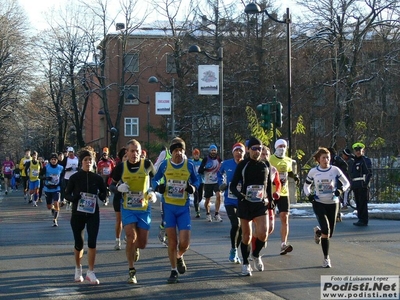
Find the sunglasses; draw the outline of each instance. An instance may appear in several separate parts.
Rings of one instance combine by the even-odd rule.
[[[260,146],[252,146],[250,149],[254,151],[261,151],[262,149],[262,147]]]
[[[362,148],[360,147],[355,147],[354,150],[357,151],[361,151]]]

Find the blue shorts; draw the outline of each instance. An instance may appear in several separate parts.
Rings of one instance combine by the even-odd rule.
[[[40,184],[40,180],[35,180],[37,181],[29,181],[29,190],[34,190],[39,188]]]
[[[186,205],[184,206],[180,206],[169,204],[164,202],[163,205],[165,228],[174,228],[178,227],[178,230],[191,230],[191,226],[190,207]]]
[[[123,226],[134,223],[136,223],[136,226],[145,230],[150,230],[151,216],[151,212],[150,210],[146,211],[139,211],[124,209],[122,205],[121,206],[121,214],[122,222]]]

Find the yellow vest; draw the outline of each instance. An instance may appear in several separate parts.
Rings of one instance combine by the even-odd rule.
[[[39,180],[39,175],[41,167],[39,160],[38,162],[37,160],[35,165],[32,160],[31,162],[30,160],[29,173],[29,180],[31,181],[35,181]]]
[[[278,170],[279,174],[279,178],[282,184],[281,187],[281,191],[280,195],[283,196],[289,196],[288,179],[288,173],[293,171],[292,170],[292,159],[288,157],[279,158],[274,155],[271,155],[269,160],[270,164],[276,168]],[[273,184],[273,191],[274,193],[276,188]]]
[[[185,191],[189,177],[190,177],[190,173],[188,169],[188,164],[186,159],[183,165],[178,169],[174,168],[168,159],[166,169],[164,174],[165,178],[166,188],[164,195],[165,203],[171,204],[179,206],[185,206],[187,199],[187,192]]]
[[[123,170],[121,180],[125,183],[129,185],[130,193],[123,193],[123,207],[124,209],[140,211],[146,211],[148,208],[148,202],[147,191],[149,184],[149,175],[146,171],[144,165],[145,160],[141,158],[139,169],[135,172],[130,171],[127,165],[127,161],[123,162]]]
[[[24,166],[27,161],[31,161],[31,157],[28,158],[28,159],[24,157],[22,158],[21,159],[19,164],[19,168],[21,172],[21,176],[23,177],[27,176],[25,172],[25,166]]]

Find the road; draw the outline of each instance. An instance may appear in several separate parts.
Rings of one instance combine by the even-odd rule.
[[[316,225],[316,219],[308,217],[292,217],[290,221],[290,241],[294,247],[294,251],[286,256],[279,255],[280,240],[279,233],[280,225],[278,220],[274,233],[270,236],[267,249],[262,250],[265,272],[253,272],[253,277],[240,277],[241,265],[228,263],[229,243],[229,222],[227,216],[222,214],[224,221],[220,223],[207,223],[204,218],[192,220],[192,242],[189,251],[184,255],[189,271],[179,277],[180,282],[175,285],[165,284],[170,271],[166,248],[158,242],[157,236],[160,219],[158,203],[152,208],[153,222],[147,248],[141,252],[140,260],[136,264],[138,285],[130,285],[126,283],[128,271],[124,250],[114,251],[114,225],[115,219],[112,206],[101,207],[101,221],[95,270],[101,284],[95,287],[86,283],[74,283],[73,238],[69,223],[70,212],[63,209],[59,219],[59,227],[52,227],[52,218],[44,203],[35,208],[25,203],[21,191],[7,196],[0,196],[0,272],[0,299],[186,299],[320,299],[320,275],[399,275],[400,257],[400,221],[372,219],[368,227],[356,227],[352,225],[353,220],[346,220],[338,225],[330,247],[331,258],[333,267],[329,269],[321,268],[322,260],[321,246],[314,244],[312,228]],[[86,269],[86,253],[83,260],[84,273]]]

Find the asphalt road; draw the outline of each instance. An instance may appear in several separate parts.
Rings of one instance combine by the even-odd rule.
[[[59,219],[59,227],[52,227],[52,218],[44,203],[35,208],[25,203],[22,197],[22,192],[15,192],[8,196],[0,195],[0,299],[186,299],[320,299],[320,275],[400,275],[400,221],[372,219],[368,227],[356,227],[352,225],[355,220],[345,220],[337,225],[337,229],[331,243],[330,251],[333,268],[329,269],[322,268],[322,252],[320,246],[314,243],[312,228],[317,224],[314,218],[290,218],[290,241],[294,247],[293,252],[283,256],[279,255],[280,239],[279,235],[280,223],[276,222],[275,232],[270,236],[267,249],[262,250],[265,272],[254,271],[252,277],[240,277],[241,266],[228,262],[229,244],[229,221],[223,213],[223,223],[209,223],[204,220],[204,213],[201,219],[195,219],[193,214],[191,247],[185,255],[188,271],[179,277],[180,283],[173,285],[165,284],[170,272],[166,247],[160,244],[157,237],[160,218],[158,203],[152,208],[153,222],[147,248],[141,252],[140,260],[136,264],[138,285],[126,284],[128,269],[124,250],[114,251],[114,212],[112,206],[101,207],[101,221],[95,270],[101,285],[95,286],[86,283],[74,283],[73,238],[69,223],[70,212],[63,209]],[[86,272],[86,253],[83,260],[83,268]]]

